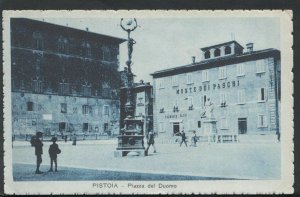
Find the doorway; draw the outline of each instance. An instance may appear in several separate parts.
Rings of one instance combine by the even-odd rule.
[[[173,133],[175,136],[178,132],[179,134],[180,128],[179,122],[174,122],[173,125]]]
[[[238,134],[246,134],[247,132],[247,118],[238,118]]]

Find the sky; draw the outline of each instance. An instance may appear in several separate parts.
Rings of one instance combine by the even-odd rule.
[[[135,31],[131,33],[131,36],[136,42],[133,49],[132,62],[133,60],[132,71],[136,76],[135,81],[137,82],[142,79],[147,82],[153,82],[151,74],[156,71],[169,68],[190,64],[192,61],[192,56],[196,56],[196,62],[201,61],[201,48],[233,40],[235,40],[245,48],[245,45],[250,42],[254,42],[254,50],[260,50],[270,48],[275,48],[280,50],[280,22],[279,18],[273,17],[225,17],[201,17],[197,18],[136,18],[139,26]],[[72,18],[44,18],[45,22],[52,23],[84,30],[88,27],[90,32],[109,35],[121,38],[127,38],[127,34],[120,26],[120,19],[116,18],[84,18],[80,19]],[[120,45],[120,70],[123,70],[127,57],[127,45],[124,43]],[[39,17],[38,20],[43,20]]]

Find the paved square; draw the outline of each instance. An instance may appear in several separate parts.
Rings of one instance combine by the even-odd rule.
[[[60,148],[62,152],[58,157],[58,170],[72,168],[83,169],[82,173],[78,172],[82,179],[86,181],[84,170],[97,170],[104,171],[144,173],[156,175],[160,174],[165,175],[190,176],[207,177],[219,179],[220,178],[249,179],[280,179],[281,166],[280,163],[280,143],[252,144],[253,143],[214,144],[201,143],[196,147],[181,147],[177,144],[156,144],[157,153],[152,153],[153,149],[150,147],[150,155],[146,157],[141,157],[131,156],[120,158],[114,158],[114,151],[117,147],[116,140],[78,141],[77,146],[72,146],[70,142],[58,142]],[[35,161],[34,148],[30,146],[30,142],[14,142],[13,155],[14,175],[18,177],[15,166],[22,164],[32,164],[32,175],[38,179],[38,175],[34,175],[35,167]],[[50,162],[48,152],[50,142],[44,142],[44,147],[43,162],[41,166],[41,171],[48,171]],[[31,169],[27,167],[27,171]]]

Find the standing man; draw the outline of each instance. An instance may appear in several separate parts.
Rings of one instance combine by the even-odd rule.
[[[151,145],[152,145],[154,149],[154,153],[156,153],[156,149],[154,143],[154,134],[152,130],[148,133],[147,139],[148,137],[148,147],[146,149],[146,155],[148,155],[148,151]]]
[[[33,145],[35,148],[35,154],[37,159],[36,162],[36,169],[35,174],[41,174],[44,173],[39,170],[40,166],[40,165],[42,162],[43,146],[43,144],[41,140],[42,136],[43,133],[41,132],[37,132],[36,134],[36,138],[33,143]]]
[[[181,132],[182,133],[178,133],[180,134],[182,139],[180,143],[180,148],[182,144],[182,143],[186,143],[185,144],[187,148],[186,137],[184,130],[184,126],[183,129]]]

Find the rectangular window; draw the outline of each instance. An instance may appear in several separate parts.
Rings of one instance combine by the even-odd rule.
[[[108,123],[104,123],[104,131],[108,131],[109,129],[109,124]]]
[[[34,111],[34,103],[32,102],[27,102],[27,111]]]
[[[192,84],[193,83],[192,78],[192,73],[187,73],[187,82],[185,83],[190,84]]]
[[[210,81],[209,80],[209,75],[208,70],[204,70],[203,72],[202,70],[202,82]]]
[[[225,118],[221,118],[220,129],[227,129],[228,128],[227,119]]]
[[[237,76],[244,76],[245,75],[244,64],[242,63],[238,64],[237,65]]]
[[[188,100],[188,107],[194,106],[193,105],[193,97],[189,96],[187,100]]]
[[[207,100],[207,96],[205,94],[202,98],[202,106],[205,106],[205,104]]]
[[[83,132],[87,132],[89,129],[89,124],[87,123],[83,123],[83,127],[81,128],[83,128]]]
[[[90,106],[88,105],[83,105],[82,108],[82,114],[89,114],[90,112]]]
[[[238,104],[245,104],[245,90],[238,90]]]
[[[226,77],[226,67],[220,67],[219,70],[219,79],[225,79]]]
[[[198,128],[201,128],[201,121],[198,121]]]
[[[224,105],[225,102],[226,104],[226,94],[225,93],[221,93],[220,96],[220,104],[223,105]]]
[[[109,115],[109,106],[105,105],[104,108],[104,115]]]
[[[256,73],[261,73],[265,72],[265,64],[264,59],[260,60],[257,60],[256,63]]]
[[[171,81],[172,79],[172,86],[178,86],[178,76],[172,76]]]
[[[60,133],[61,131],[65,131],[66,129],[66,122],[59,122],[59,129]]]
[[[266,89],[264,88],[259,88],[258,91],[258,100],[259,102],[263,102],[266,101]]]
[[[61,103],[61,113],[67,113],[67,104],[65,103]]]
[[[258,127],[267,127],[267,123],[266,116],[264,115],[258,115]]]

